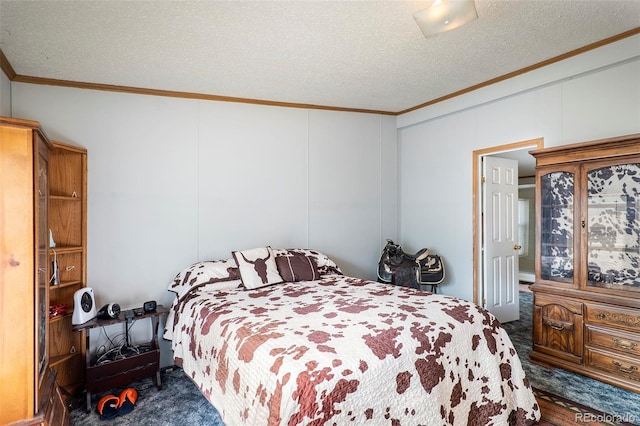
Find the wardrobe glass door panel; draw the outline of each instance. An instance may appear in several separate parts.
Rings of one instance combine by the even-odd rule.
[[[539,254],[540,258],[540,279],[562,283],[574,284],[574,258],[575,254],[574,239],[574,193],[575,173],[567,171],[554,171],[540,176],[540,250]]]
[[[36,203],[37,219],[36,230],[37,234],[36,295],[37,316],[36,320],[37,352],[37,360],[38,382],[35,389],[39,389],[48,365],[48,353],[47,342],[49,309],[48,288],[49,284],[48,253],[49,249],[48,226],[48,196],[49,192],[48,177],[48,148],[38,136],[33,139],[38,148],[37,164],[37,174]]]
[[[622,164],[608,165],[591,169],[586,171],[587,189],[587,253],[588,287],[640,292],[640,219],[639,215],[640,191],[640,162]]]

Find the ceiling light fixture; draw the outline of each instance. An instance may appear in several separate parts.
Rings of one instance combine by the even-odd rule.
[[[457,28],[470,22],[478,17],[475,5],[474,0],[434,0],[429,7],[421,11],[415,13],[412,15],[426,38],[441,32],[448,31]]]

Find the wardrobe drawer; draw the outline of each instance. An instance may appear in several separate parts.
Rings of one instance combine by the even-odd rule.
[[[587,366],[615,374],[617,376],[640,382],[640,360],[636,358],[626,356],[604,351],[597,350],[592,348],[587,348],[586,353],[586,364]]]
[[[630,355],[640,357],[640,335],[633,334],[590,326],[587,327],[586,343],[591,346],[596,346],[605,349],[609,349],[626,353]]]
[[[559,305],[571,312],[578,315],[582,315],[583,303],[579,301],[553,295],[541,294],[537,292],[534,295],[535,300],[534,304],[541,307],[549,305]]]
[[[595,324],[613,327],[617,327],[640,332],[640,310],[636,309],[615,307],[610,305],[591,304],[587,302],[586,307],[586,322],[589,324]]]
[[[561,297],[551,297],[547,295],[540,295],[536,294],[533,315],[533,341],[534,351],[542,353],[578,364],[582,364],[583,348],[583,328],[582,303]]]

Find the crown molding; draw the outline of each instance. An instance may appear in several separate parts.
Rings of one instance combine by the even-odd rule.
[[[544,67],[549,65],[603,46],[635,35],[640,33],[640,26],[636,28],[574,50],[566,53],[515,71],[458,91],[396,113],[396,115],[401,115],[412,111],[439,103],[444,101],[479,89],[526,73],[530,71]]]
[[[12,81],[16,78],[16,74],[14,70],[6,57],[3,52],[1,48],[0,51],[0,69],[3,71],[10,81]]]
[[[66,87],[104,91],[118,92],[134,94],[205,100],[212,101],[242,103],[261,105],[295,108],[340,111],[387,115],[396,115],[395,112],[353,108],[309,104],[281,102],[256,99],[222,96],[188,92],[172,91],[105,84],[81,82],[28,76],[21,75],[17,75],[11,80],[15,82]]]
[[[398,116],[457,97],[484,87],[524,74],[528,72],[566,59],[640,33],[640,26],[630,30],[535,64],[503,75],[476,85],[449,94],[398,112],[319,105],[299,103],[293,103],[223,96],[188,92],[172,91],[95,83],[79,82],[65,80],[19,75],[14,70],[4,54],[0,48],[0,67],[10,81],[26,83],[96,90],[169,97],[252,104],[296,108],[354,112]]]

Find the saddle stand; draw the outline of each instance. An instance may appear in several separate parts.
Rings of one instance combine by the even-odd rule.
[[[378,281],[406,287],[415,288],[421,290],[423,285],[427,285],[431,287],[430,291],[437,294],[437,286],[444,280],[445,276],[444,264],[440,256],[433,254],[425,247],[414,254],[405,253],[400,245],[395,244],[392,240],[387,239],[387,243],[381,255],[378,265]]]

